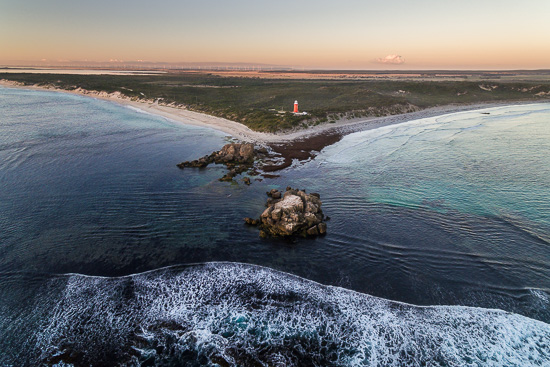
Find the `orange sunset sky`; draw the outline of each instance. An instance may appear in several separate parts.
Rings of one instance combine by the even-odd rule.
[[[340,1],[279,1],[273,2],[245,0],[227,1],[186,1],[167,0],[149,1],[1,0],[0,5],[0,65],[16,65],[23,62],[50,63],[81,60],[102,62],[111,60],[167,62],[240,62],[313,68],[378,69],[531,69],[550,68],[550,0],[512,1],[508,0],[416,1],[397,0],[388,2],[344,0]]]

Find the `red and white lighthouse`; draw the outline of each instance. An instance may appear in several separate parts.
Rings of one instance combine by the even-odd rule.
[[[297,99],[294,103],[294,113],[299,113],[298,107],[298,103]]]

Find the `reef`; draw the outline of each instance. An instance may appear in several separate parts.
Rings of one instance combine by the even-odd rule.
[[[190,161],[185,161],[176,165],[179,169],[190,168],[204,168],[211,164],[224,164],[229,170],[219,181],[234,182],[235,177],[247,171],[251,175],[258,175],[255,167],[255,163],[258,159],[265,158],[269,152],[264,148],[257,148],[251,143],[228,143],[219,151],[213,152],[209,155],[204,156],[196,160]],[[243,182],[249,186],[251,182],[249,177],[244,177]]]
[[[254,219],[248,217],[244,219],[246,224],[259,227],[260,231],[260,237],[289,237],[293,236],[312,237],[326,234],[327,228],[325,220],[321,207],[322,203],[320,199],[320,195],[316,193],[307,194],[304,190],[298,190],[288,187],[284,193],[274,189],[266,193],[268,197],[266,204],[267,207],[261,215],[259,219]]]

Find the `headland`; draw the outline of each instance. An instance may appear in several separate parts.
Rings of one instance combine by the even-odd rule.
[[[507,73],[494,75],[494,80],[485,75],[464,75],[458,81],[455,74],[446,77],[440,73],[428,74],[400,74],[394,75],[355,73],[299,73],[279,75],[275,73],[229,76],[222,73],[205,73],[142,75],[81,75],[59,74],[0,74],[0,86],[54,91],[77,94],[110,101],[185,124],[212,128],[223,132],[242,142],[250,142],[266,147],[283,158],[284,162],[263,168],[266,173],[290,166],[294,160],[308,160],[325,147],[338,141],[346,134],[434,116],[506,105],[549,101],[550,81],[544,76],[534,77],[530,74],[511,76]],[[306,94],[304,108],[312,107],[311,114],[296,116],[290,112],[294,99]],[[288,99],[288,111],[279,105]]]

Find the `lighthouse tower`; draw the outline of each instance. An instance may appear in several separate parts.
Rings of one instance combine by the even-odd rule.
[[[298,103],[297,99],[294,103],[294,113],[299,113],[298,107]]]

